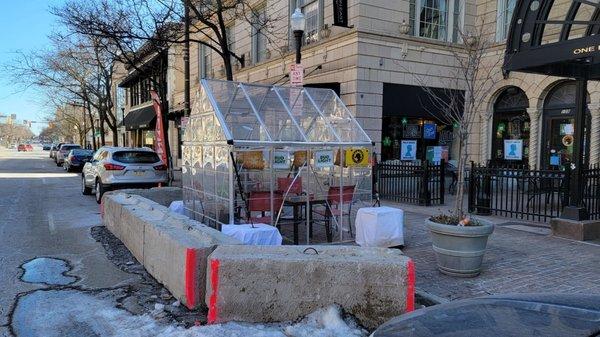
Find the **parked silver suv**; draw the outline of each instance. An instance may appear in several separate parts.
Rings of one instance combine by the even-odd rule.
[[[113,189],[126,188],[155,187],[160,183],[167,183],[168,179],[167,170],[167,166],[163,163],[155,152],[147,148],[103,147],[96,151],[91,161],[85,164],[82,170],[82,194],[87,195],[92,194],[92,188],[95,192],[96,200],[99,204],[103,195],[106,191]]]

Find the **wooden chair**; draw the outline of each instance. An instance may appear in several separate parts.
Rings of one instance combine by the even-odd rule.
[[[348,220],[350,235],[353,236],[350,216],[351,212],[351,208],[354,196],[355,186],[351,185],[352,186],[344,186],[340,188],[339,186],[331,186],[328,191],[327,202],[324,209],[313,209],[313,212],[324,217],[325,221],[326,234],[328,242],[332,242],[331,224],[331,217],[338,217],[340,220],[339,222],[341,226],[341,217],[343,216],[347,216]],[[344,210],[344,205],[348,204],[348,210]]]

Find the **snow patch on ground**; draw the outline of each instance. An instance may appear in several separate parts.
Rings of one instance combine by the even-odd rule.
[[[340,309],[334,306],[316,311],[297,323],[260,324],[238,323],[231,323],[203,326],[197,326],[187,329],[181,326],[161,324],[148,314],[136,316],[115,307],[114,300],[106,296],[94,296],[76,291],[38,291],[21,298],[14,314],[13,322],[18,322],[13,328],[18,336],[70,337],[69,336],[145,337],[149,336],[164,337],[311,337],[364,337],[368,333],[351,320],[346,321],[341,316]]]

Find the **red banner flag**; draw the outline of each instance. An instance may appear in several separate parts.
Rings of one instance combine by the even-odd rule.
[[[159,96],[153,89],[150,92],[156,114],[155,140],[155,150],[158,155],[164,164],[168,166],[167,155],[163,122],[162,115],[161,105],[161,101]]]

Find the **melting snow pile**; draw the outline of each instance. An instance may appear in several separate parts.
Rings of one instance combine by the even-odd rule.
[[[13,318],[15,332],[20,336],[42,336],[46,337],[71,336],[103,336],[144,337],[148,336],[165,337],[311,337],[357,337],[366,336],[367,332],[362,329],[354,322],[344,320],[341,316],[339,308],[334,306],[316,311],[297,323],[260,324],[232,323],[204,326],[198,326],[188,329],[178,326],[161,324],[149,315],[135,316],[123,310],[115,308],[112,300],[100,298],[74,291],[37,291],[20,299]]]

